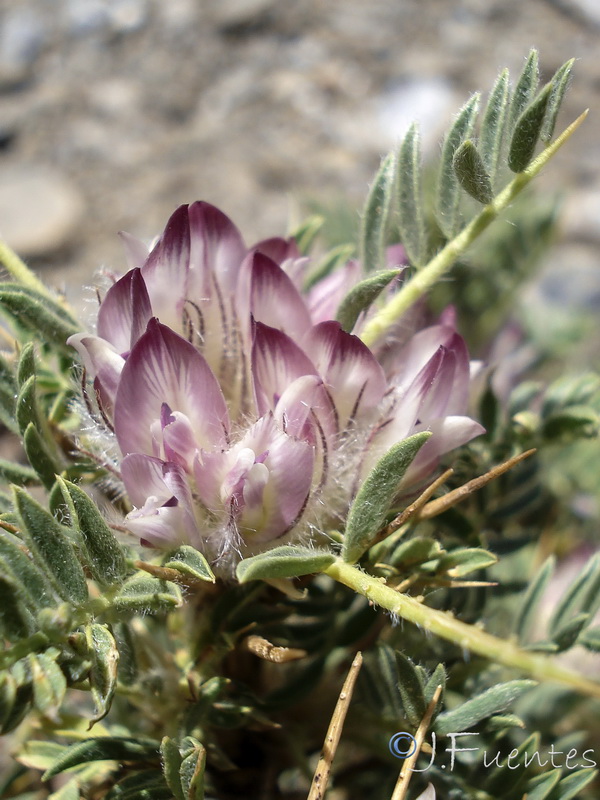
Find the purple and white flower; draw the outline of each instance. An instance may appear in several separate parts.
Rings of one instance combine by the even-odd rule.
[[[116,442],[121,476],[133,507],[124,524],[146,544],[168,548],[184,541],[204,551],[213,561],[232,560],[262,550],[274,541],[306,539],[341,521],[361,480],[391,445],[423,429],[433,433],[406,474],[401,490],[408,494],[434,470],[441,455],[478,435],[484,429],[466,415],[470,361],[464,342],[448,320],[420,331],[394,352],[387,345],[372,351],[358,337],[365,315],[359,318],[354,333],[345,332],[333,318],[342,298],[361,277],[360,265],[352,260],[303,295],[301,289],[307,264],[293,241],[272,238],[247,249],[237,228],[222,212],[205,202],[179,207],[150,253],[132,237],[124,237],[131,269],[111,286],[100,306],[95,334],[81,333],[68,340],[79,352],[94,386],[100,411]],[[388,258],[398,264],[400,251],[392,247]],[[381,363],[374,353],[386,353]]]

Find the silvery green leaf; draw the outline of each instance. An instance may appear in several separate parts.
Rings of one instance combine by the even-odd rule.
[[[580,636],[577,643],[583,646],[587,649],[593,652],[600,652],[600,627],[586,629]]]
[[[78,605],[84,603],[88,597],[87,584],[83,570],[75,554],[73,546],[54,517],[22,489],[15,487],[14,492],[16,507],[22,521],[24,537],[28,545],[39,561],[45,565],[52,576],[54,584],[61,597]]]
[[[393,269],[377,273],[356,284],[344,298],[337,311],[336,318],[344,331],[350,333],[354,327],[361,313],[367,310],[387,285],[403,271],[399,269]]]
[[[434,728],[437,733],[442,736],[452,732],[460,732],[468,729],[482,720],[506,709],[524,693],[538,684],[534,681],[528,680],[515,680],[506,683],[497,685],[478,695],[468,700],[457,708],[441,713],[436,720]]]
[[[20,587],[17,581],[7,574],[0,575],[0,635],[11,641],[15,641],[30,636],[35,630],[35,623],[31,613],[22,601]]]
[[[526,169],[533,158],[536,146],[540,136],[552,88],[551,84],[547,84],[538,95],[522,113],[517,120],[510,143],[508,157],[508,166],[513,172],[518,173]]]
[[[555,769],[549,772],[537,776],[529,781],[527,785],[527,800],[546,800],[550,798],[552,791],[561,779],[561,770]]]
[[[78,778],[73,778],[57,790],[48,796],[48,800],[80,800],[81,796],[80,785]]]
[[[459,548],[442,556],[439,561],[438,570],[446,572],[451,578],[461,578],[474,571],[485,568],[497,563],[498,558],[495,554],[480,548]]]
[[[69,603],[64,602],[55,607],[49,607],[41,608],[37,614],[36,619],[40,630],[52,641],[60,641],[65,639],[72,630],[74,626],[73,609]]]
[[[36,472],[29,467],[17,463],[13,461],[6,461],[0,458],[0,480],[9,483],[13,483],[22,486],[28,486],[37,485],[41,482]]]
[[[454,171],[462,188],[477,201],[485,205],[489,204],[494,199],[490,177],[487,172],[481,156],[472,140],[467,139],[456,149],[453,160]]]
[[[18,392],[18,388],[13,365],[9,361],[6,354],[0,353],[0,421],[10,430],[15,433],[18,433],[18,426],[15,419],[15,399]]]
[[[103,585],[110,585],[121,581],[127,573],[126,559],[121,546],[96,505],[83,489],[69,481],[58,478],[67,506],[69,498],[72,503],[76,516],[70,523],[81,533],[89,558],[89,566],[93,576],[97,582]]]
[[[394,154],[390,153],[383,159],[369,192],[362,216],[359,240],[359,249],[360,259],[365,273],[381,269],[386,265],[385,256],[386,230],[389,217],[393,193],[394,175]]]
[[[104,796],[104,800],[173,800],[172,792],[166,785],[162,774],[156,770],[145,769],[143,771],[128,775],[120,779]]]
[[[19,587],[21,598],[32,612],[54,605],[58,599],[50,583],[37,564],[33,562],[23,550],[22,544],[16,537],[12,538],[6,531],[0,535],[0,573],[11,577]]]
[[[236,574],[240,583],[245,583],[252,580],[286,578],[292,578],[323,571],[335,561],[335,556],[331,553],[298,546],[280,546],[252,557],[242,560],[236,568]]]
[[[34,704],[38,711],[52,721],[58,721],[57,712],[64,698],[67,687],[65,676],[55,661],[58,651],[54,649],[54,658],[50,651],[38,654],[30,654],[28,658],[31,672]]]
[[[22,347],[17,367],[16,377],[19,388],[22,388],[25,383],[33,377],[35,376],[35,351],[33,342],[29,342]]]
[[[509,121],[510,131],[514,130],[515,124],[536,93],[539,81],[538,56],[537,50],[532,49],[529,54],[513,92],[509,113]]]
[[[410,723],[415,727],[419,725],[424,714],[427,706],[424,695],[424,691],[413,663],[409,658],[399,651],[395,651],[395,661],[397,672],[398,688],[402,701],[403,710]]]
[[[432,700],[435,692],[438,686],[442,686],[442,691],[434,712],[433,718],[434,719],[443,706],[447,676],[446,675],[446,670],[443,664],[438,664],[434,671],[427,682],[424,689],[424,700],[427,707]]]
[[[117,622],[112,624],[112,632],[116,642],[119,653],[118,676],[118,681],[125,685],[130,685],[135,682],[139,674],[136,649],[134,636],[128,623],[124,622]]]
[[[597,777],[597,771],[587,768],[572,773],[561,779],[552,800],[572,800],[578,796],[581,791]]]
[[[541,409],[542,418],[546,418],[554,412],[561,411],[566,407],[594,405],[596,400],[600,398],[600,376],[592,372],[577,376],[564,376],[555,380],[545,392]]]
[[[549,99],[546,114],[540,135],[541,141],[547,144],[552,140],[557,117],[566,91],[568,87],[572,69],[575,59],[571,59],[559,68],[551,80],[552,91]]]
[[[393,446],[374,467],[360,488],[349,510],[341,557],[348,563],[356,563],[368,548],[373,539],[384,523],[389,510],[398,492],[403,477],[420,449],[431,436],[430,432],[422,432],[413,435]]]
[[[420,139],[418,125],[413,123],[401,143],[398,154],[397,178],[398,220],[401,241],[413,266],[422,266],[427,261],[427,242],[422,199]]]
[[[40,412],[38,406],[36,387],[36,375],[32,375],[21,384],[16,403],[16,418],[22,435],[30,423],[33,423],[36,427],[40,427]]]
[[[404,542],[400,542],[386,561],[392,566],[401,567],[405,569],[434,558],[442,553],[442,549],[440,543],[435,539],[428,537],[423,537],[417,536]]]
[[[538,613],[538,606],[541,599],[545,592],[554,571],[556,560],[552,554],[542,565],[532,581],[529,585],[525,594],[519,606],[515,626],[515,631],[521,644],[526,641],[530,633],[532,625]]]
[[[436,218],[441,230],[449,240],[457,233],[460,223],[459,205],[460,201],[460,186],[454,170],[454,157],[457,150],[464,140],[471,135],[478,111],[480,95],[475,93],[462,108],[445,138],[442,151],[436,198]]]
[[[204,800],[204,776],[206,764],[206,750],[203,745],[198,742],[191,753],[184,757],[180,769],[180,779],[181,787],[185,800]]]
[[[557,646],[557,652],[562,652],[573,646],[581,633],[587,626],[591,620],[590,613],[581,612],[572,618],[565,621],[552,632],[552,640]]]
[[[3,283],[0,287],[0,304],[11,314],[18,324],[39,335],[46,341],[66,353],[70,351],[66,339],[80,330],[80,325],[57,303],[46,296],[40,295],[34,290],[19,284]]]
[[[325,220],[323,216],[316,214],[309,217],[294,230],[291,235],[296,242],[298,248],[301,254],[307,254],[324,224]]]
[[[496,176],[502,145],[509,104],[510,92],[509,74],[507,68],[500,73],[490,94],[482,120],[479,139],[480,150],[483,163],[492,183]]]
[[[104,760],[124,761],[134,763],[145,763],[149,761],[159,761],[159,746],[156,741],[142,737],[94,737],[74,744],[67,748],[44,773],[42,779],[46,781],[70,768],[93,761]]]
[[[168,560],[162,565],[166,567],[177,570],[184,574],[203,581],[215,582],[215,577],[206,558],[196,549],[188,545],[183,545],[169,555]]]
[[[183,759],[178,747],[175,741],[166,735],[161,742],[160,748],[163,773],[166,781],[176,800],[186,800],[181,784],[180,771]]]
[[[115,640],[108,626],[96,623],[85,626],[85,634],[88,647],[88,656],[92,662],[89,677],[91,692],[95,707],[92,722],[96,722],[104,718],[109,711],[116,688],[119,654]]]
[[[39,477],[40,480],[47,489],[51,489],[55,481],[55,475],[61,471],[61,467],[57,462],[54,455],[51,451],[46,442],[39,433],[35,423],[31,422],[27,426],[23,434],[23,446],[30,464]]]
[[[127,580],[112,601],[112,606],[118,611],[126,611],[140,613],[154,613],[171,610],[182,605],[182,597],[180,589],[176,584],[153,577],[144,573],[138,573]]]
[[[594,614],[600,603],[600,554],[596,554],[586,564],[579,575],[561,598],[554,612],[549,624],[549,629],[552,635],[568,620],[580,612]]]

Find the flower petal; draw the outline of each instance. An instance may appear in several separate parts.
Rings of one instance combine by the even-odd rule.
[[[303,345],[325,382],[326,387],[331,395],[338,413],[340,430],[344,429],[350,421],[371,412],[379,406],[386,390],[387,385],[383,371],[369,349],[358,337],[344,332],[338,322],[328,321],[314,326],[303,341]]]
[[[142,266],[148,258],[149,252],[148,246],[142,241],[136,237],[122,230],[119,234],[124,247],[127,264],[130,269]]]
[[[302,350],[283,332],[258,322],[255,326],[252,350],[252,371],[258,411],[261,415],[275,408],[279,399],[287,387],[297,378],[307,375],[317,375],[314,365]]]
[[[252,252],[244,262],[240,276],[239,298],[241,314],[248,309],[256,321],[280,330],[293,337],[302,336],[311,326],[310,316],[304,301],[288,275],[271,259],[259,252]]]
[[[145,281],[154,314],[163,322],[176,330],[180,330],[182,310],[187,292],[190,255],[190,230],[187,205],[182,205],[171,216],[162,235],[148,257],[142,269],[142,275]]]
[[[130,454],[124,458],[121,467],[121,473],[131,501],[137,508],[127,516],[125,521],[127,528],[145,541],[159,547],[172,547],[179,543],[188,543],[198,547],[201,541],[193,510],[193,501],[184,472],[178,465],[140,454]]]
[[[195,434],[198,447],[224,446],[229,429],[229,418],[224,398],[218,383],[205,360],[191,344],[165,326],[152,319],[145,334],[136,343],[123,369],[115,402],[115,434],[124,455],[135,452],[153,454],[151,425],[161,418],[161,411],[165,402],[172,411],[180,411],[187,417]]]
[[[235,285],[240,266],[247,252],[241,235],[238,229],[230,219],[216,207],[206,202],[194,202],[189,206],[188,213],[190,233],[190,271],[188,293],[190,299],[204,297],[210,290],[210,274],[213,274],[222,288],[231,291]]]
[[[85,368],[89,376],[95,378],[105,411],[111,416],[121,375],[125,362],[122,356],[117,353],[112,345],[100,337],[82,333],[73,335],[67,340],[67,344],[75,348],[83,360]]]
[[[99,309],[97,325],[98,335],[112,344],[119,353],[126,354],[145,331],[152,314],[152,309],[145,283],[139,267],[131,270],[122,278],[110,287]]]

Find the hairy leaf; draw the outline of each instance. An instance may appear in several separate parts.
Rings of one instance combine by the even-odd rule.
[[[163,772],[166,781],[176,800],[186,800],[181,784],[180,775],[180,771],[183,759],[178,747],[175,741],[166,735],[161,742],[160,748]]]
[[[551,81],[552,91],[548,103],[546,114],[540,135],[541,142],[548,143],[552,140],[557,117],[566,91],[568,87],[572,69],[575,59],[570,59],[558,69]]]
[[[78,332],[80,328],[79,324],[57,303],[53,301],[47,296],[40,295],[34,290],[19,284],[3,283],[0,287],[0,303],[13,317],[17,323],[34,332],[47,342],[51,343],[56,349],[65,352],[70,352],[66,341],[70,336]]]
[[[77,518],[71,520],[73,526],[81,533],[89,558],[89,566],[93,576],[101,585],[110,585],[121,581],[127,573],[127,566],[123,550],[94,502],[80,487],[68,481],[58,478],[66,503],[70,497]]]
[[[63,701],[67,687],[66,679],[55,659],[59,654],[58,650],[49,651],[35,655],[29,654],[29,665],[31,670],[34,706],[46,717],[54,721],[58,721],[57,711]]]
[[[398,154],[397,175],[398,221],[401,241],[408,255],[411,265],[420,266],[426,262],[427,248],[426,232],[423,209],[421,171],[420,139],[417,123],[413,123],[402,141]]]
[[[194,548],[188,545],[183,545],[169,555],[168,559],[164,564],[165,567],[177,570],[186,575],[204,581],[215,582],[215,577],[206,558],[198,551]]]
[[[355,325],[358,318],[362,312],[367,310],[387,285],[402,272],[401,268],[379,272],[372,276],[365,279],[354,286],[342,301],[337,311],[336,318],[344,331],[351,332]]]
[[[453,166],[455,173],[462,188],[477,201],[485,205],[493,200],[492,184],[481,156],[472,140],[467,139],[456,149],[453,160]]]
[[[439,715],[435,724],[435,730],[440,735],[445,735],[451,732],[459,732],[467,729],[484,719],[506,709],[525,692],[537,685],[535,681],[527,680],[515,680],[492,687],[481,694],[471,698],[457,708]]]
[[[594,614],[600,602],[600,554],[596,554],[586,565],[578,577],[564,594],[558,604],[550,621],[549,628],[552,635],[570,618],[581,612]]]
[[[53,516],[22,489],[14,488],[16,506],[23,524],[23,532],[30,548],[47,568],[53,577],[55,586],[63,599],[74,602],[77,606],[88,599],[88,591],[85,576],[72,545]]]
[[[395,651],[395,659],[398,677],[398,687],[400,694],[405,715],[412,725],[416,728],[419,724],[425,712],[427,704],[425,700],[423,689],[414,665],[410,659],[401,652]]]
[[[497,172],[509,107],[510,91],[509,73],[506,68],[500,73],[490,94],[482,120],[480,132],[480,151],[485,169],[493,184]]]
[[[23,446],[28,459],[32,467],[45,487],[49,489],[53,486],[56,474],[60,472],[61,468],[47,444],[38,431],[35,424],[32,422],[27,425],[23,435]]]
[[[88,656],[92,662],[89,676],[91,692],[95,707],[94,714],[92,721],[96,722],[104,718],[109,711],[116,688],[119,653],[113,634],[106,625],[93,623],[86,626],[85,631],[86,640],[88,645]]]
[[[93,761],[104,760],[112,760],[134,764],[149,761],[158,761],[159,755],[159,746],[157,742],[143,737],[95,737],[73,744],[57,758],[51,767],[47,770],[41,778],[46,781],[70,768]]]
[[[436,217],[441,230],[449,240],[457,233],[460,221],[459,214],[460,186],[454,168],[454,157],[457,150],[465,139],[471,135],[478,110],[480,96],[476,93],[463,107],[447,135],[443,145],[437,191],[436,208]]]
[[[359,243],[360,257],[364,272],[368,272],[381,269],[385,266],[385,239],[393,193],[394,177],[394,157],[391,152],[383,160],[372,185],[363,211]]]
[[[522,113],[516,123],[510,144],[508,158],[509,168],[516,173],[522,172],[529,164],[533,158],[536,146],[540,136],[552,88],[549,83]]]
[[[162,611],[167,611],[181,606],[182,602],[181,592],[178,586],[172,582],[158,579],[144,573],[134,575],[126,581],[111,603],[116,610],[141,613],[156,613]]]
[[[284,578],[291,578],[309,574],[322,572],[335,561],[335,556],[331,553],[298,546],[281,546],[255,556],[245,559],[239,563],[236,569],[236,574],[240,583],[245,583],[252,580]]]
[[[398,492],[403,477],[420,449],[430,437],[430,432],[422,432],[413,435],[393,446],[375,466],[360,488],[352,504],[348,515],[341,557],[348,563],[355,563],[368,548],[377,532],[381,529],[390,508]]]
[[[509,123],[510,129],[512,132],[517,121],[536,93],[539,81],[538,56],[537,50],[532,49],[529,54],[522,71],[518,79],[513,94],[509,114]]]

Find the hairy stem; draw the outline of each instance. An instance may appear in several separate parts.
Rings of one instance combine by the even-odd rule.
[[[418,271],[378,313],[366,325],[360,337],[369,347],[385,334],[407,310],[435,284],[478,237],[534,178],[584,121],[588,113],[587,109],[559,136],[534,159],[524,171],[517,174],[513,180],[453,239],[427,264]]]
[[[600,685],[561,666],[551,659],[519,648],[514,642],[494,637],[477,627],[460,621],[449,613],[430,608],[412,597],[398,592],[385,584],[382,579],[369,575],[355,566],[337,560],[324,571],[335,580],[349,587],[375,604],[464,649],[502,665],[519,670],[540,681],[551,681],[560,683],[579,692],[600,698]]]

